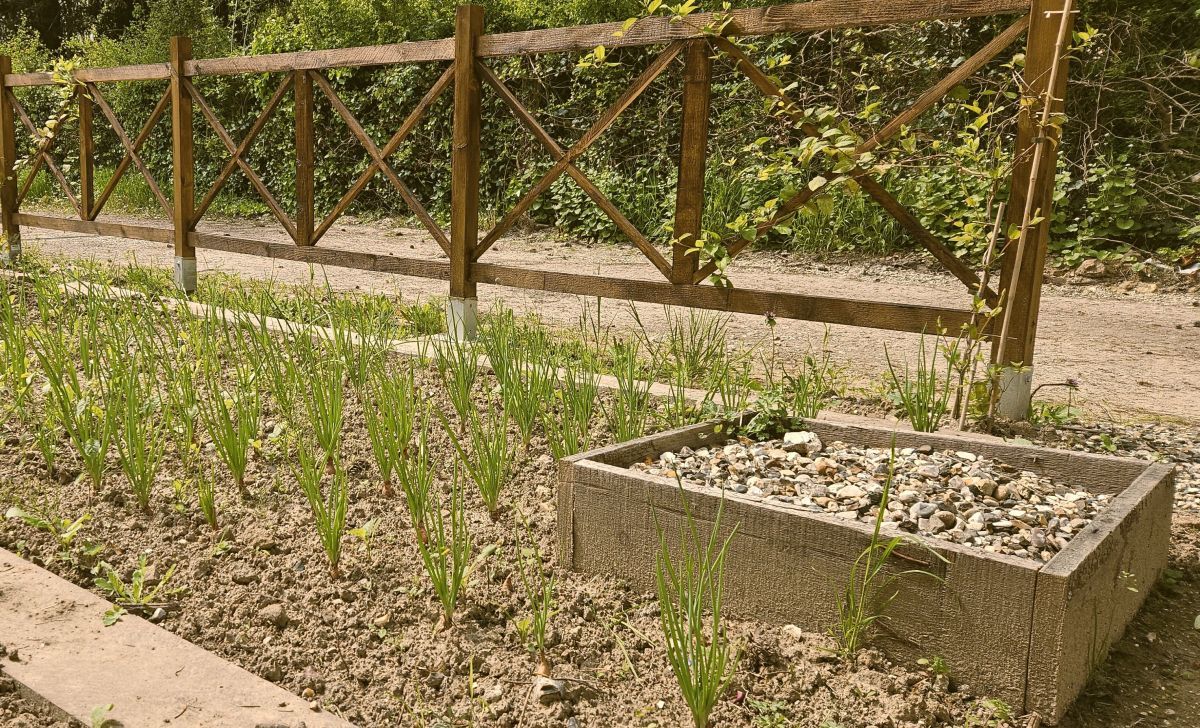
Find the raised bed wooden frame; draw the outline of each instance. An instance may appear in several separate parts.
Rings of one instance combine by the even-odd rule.
[[[474,299],[477,283],[652,302],[921,333],[941,325],[953,331],[973,319],[970,309],[806,295],[798,292],[722,289],[703,283],[715,269],[683,251],[700,231],[713,62],[724,58],[787,111],[790,103],[781,89],[731,38],[1019,13],[1007,28],[860,145],[860,152],[877,148],[1027,32],[1023,94],[1034,103],[1021,103],[1008,222],[1020,225],[1024,201],[1033,195],[1042,218],[1049,218],[1057,129],[1043,130],[1036,120],[1043,98],[1059,109],[1066,87],[1065,54],[1055,42],[1070,15],[1071,0],[896,0],[887,3],[839,0],[815,1],[688,17],[683,23],[662,17],[644,18],[618,36],[619,23],[485,35],[481,6],[460,6],[453,38],[365,47],[193,60],[188,38],[174,38],[168,63],[79,70],[80,188],[76,193],[51,156],[51,144],[34,149],[24,181],[15,178],[17,117],[31,134],[35,129],[14,92],[20,88],[54,83],[50,73],[12,73],[9,58],[0,59],[0,227],[18,251],[21,225],[174,244],[177,259],[192,261],[200,248],[448,280],[451,297]],[[673,61],[684,62],[680,170],[671,256],[664,256],[573,163]],[[480,261],[485,253],[563,173],[571,177],[665,277],[659,282],[535,270]],[[614,47],[665,45],[665,49],[577,142],[565,148],[547,134],[531,112],[486,65],[486,59],[557,52],[586,52],[599,45]],[[1031,364],[1040,287],[1048,224],[1040,221],[1021,237],[1033,245],[1003,247],[1002,273],[995,291],[862,168],[840,175],[851,177],[970,290],[993,306],[1002,299],[1011,312],[1004,361]],[[480,97],[484,84],[493,90],[554,159],[548,173],[480,240],[479,232]],[[450,259],[442,260],[316,248],[317,243],[378,172],[386,178]],[[372,140],[326,80],[325,70],[408,63],[447,63],[447,68],[383,146]],[[454,85],[454,127],[451,222],[448,234],[437,224],[387,161],[444,91]],[[314,82],[367,151],[371,161],[337,204],[320,219],[313,207],[313,124]],[[292,220],[245,159],[245,154],[286,93],[296,98],[296,217]],[[281,244],[202,233],[195,228],[235,169],[243,172],[294,244]],[[274,93],[240,143],[231,137],[193,82],[196,76],[283,73]],[[117,182],[132,164],[142,174],[165,212],[166,225],[134,225],[97,221]],[[161,98],[139,133],[131,139],[105,100],[99,84],[133,81],[166,83]],[[192,109],[215,131],[229,156],[215,183],[197,204],[194,187]],[[169,109],[173,136],[173,178],[169,200],[138,155],[143,143]],[[99,197],[93,191],[93,107],[115,131],[126,154]],[[44,169],[56,177],[79,219],[19,212],[36,175]],[[759,228],[762,233],[786,220],[824,186],[796,184],[801,191]],[[1039,148],[1047,174],[1031,174],[1030,159]],[[726,247],[734,257],[750,243],[730,238]],[[796,116],[798,133],[814,132]]]
[[[1050,724],[1058,721],[1134,616],[1167,563],[1173,493],[1173,466],[1014,444],[983,435],[917,433],[862,418],[839,416],[814,420],[807,425],[827,443],[838,440],[873,447],[930,445],[984,455],[1113,497],[1107,509],[1046,564],[929,538],[898,548],[889,570],[926,569],[939,578],[908,574],[897,582],[898,594],[879,626],[878,642],[897,660],[943,657],[955,678],[980,694],[1001,699],[1018,711],[1039,713]],[[559,559],[564,568],[623,577],[641,588],[653,589],[659,526],[676,549],[682,520],[681,493],[675,481],[630,470],[627,466],[667,451],[725,441],[710,422],[587,452],[561,462],[558,501]],[[722,527],[738,527],[727,558],[725,597],[729,614],[797,625],[808,631],[825,632],[837,621],[836,605],[853,562],[870,541],[870,526],[730,493],[725,494]],[[685,488],[695,519],[711,525],[722,499],[712,488]],[[946,562],[933,558],[926,548],[936,551]]]

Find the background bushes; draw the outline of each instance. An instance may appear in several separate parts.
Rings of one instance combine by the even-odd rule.
[[[1065,265],[1092,256],[1160,257],[1171,262],[1191,263],[1200,239],[1200,142],[1195,118],[1200,109],[1200,11],[1192,0],[1149,0],[1133,8],[1116,0],[1084,1],[1077,34],[1054,222],[1053,252]],[[0,52],[12,55],[18,71],[45,69],[55,57],[76,56],[88,67],[164,61],[172,34],[191,35],[196,57],[342,47],[442,37],[453,34],[453,4],[428,0],[250,0],[209,3],[180,0],[15,1],[0,11]],[[1005,196],[1021,48],[1019,43],[921,119],[883,155],[888,186],[929,226],[966,254],[979,255],[991,223],[991,203]],[[864,135],[879,127],[938,78],[997,34],[1011,17],[773,38],[752,42],[754,57],[780,77],[803,106],[836,108]],[[798,162],[798,140],[765,112],[762,98],[744,78],[717,62],[706,227],[719,231],[768,200],[785,197],[813,173]],[[680,68],[669,69],[580,162],[586,173],[645,232],[665,242],[673,203]],[[653,55],[654,49],[618,49],[603,61],[581,64],[577,53],[490,62],[556,138],[566,146],[579,136]],[[762,243],[783,248],[876,252],[910,244],[902,232],[872,201],[841,187],[809,213]],[[485,91],[482,199],[490,215],[502,215],[550,164],[545,154],[495,96]],[[381,145],[443,69],[440,63],[424,65],[329,71],[334,87]],[[396,169],[436,216],[445,218],[449,201],[450,94],[445,94],[393,160]],[[486,3],[489,32],[620,20],[640,12],[640,4],[629,0],[496,0]],[[317,103],[318,209],[329,210],[369,159],[326,101]],[[578,187],[564,177],[530,212],[532,220],[587,239],[620,241],[619,233]],[[197,84],[233,136],[240,139],[280,80],[279,76],[202,77]],[[289,97],[249,153],[252,164],[289,211],[294,188],[294,144]],[[131,134],[145,119],[164,88],[161,82],[106,85],[102,89]],[[196,119],[198,188],[210,184],[226,159],[223,147],[200,118]],[[403,203],[380,176],[350,209],[353,214],[405,214]],[[214,210],[235,215],[265,211],[240,173],[235,173]],[[169,120],[163,121],[148,142],[143,155],[159,180],[170,180]],[[129,175],[111,204],[127,209],[154,211],[156,204],[141,182]],[[120,158],[118,140],[98,118],[100,179]],[[24,88],[18,93],[37,119],[54,106],[51,92]],[[76,174],[69,142],[57,152],[72,179]],[[52,195],[51,184],[41,179],[35,192]]]

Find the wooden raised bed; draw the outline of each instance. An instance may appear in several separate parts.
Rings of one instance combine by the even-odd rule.
[[[1018,711],[1037,712],[1050,724],[1059,720],[1140,607],[1167,563],[1173,493],[1173,466],[1008,443],[997,438],[965,433],[943,434],[918,433],[877,421],[842,416],[817,419],[806,425],[828,443],[837,440],[870,447],[913,447],[921,445],[969,451],[1059,479],[1072,486],[1113,496],[1109,506],[1048,563],[995,554],[941,540],[922,539],[947,561],[935,560],[921,545],[909,544],[897,550],[889,569],[923,568],[940,577],[903,577],[875,641],[896,660],[942,657],[956,680],[979,694],[1001,699]],[[669,540],[677,541],[683,513],[676,481],[629,470],[627,466],[667,451],[722,442],[727,436],[710,423],[667,432],[581,454],[561,463],[558,503],[559,555],[564,568],[620,576],[642,588],[654,589],[657,520]],[[869,543],[870,526],[731,493],[725,493],[724,528],[740,524],[728,555],[725,592],[728,607],[735,616],[795,624],[806,630],[824,632],[836,621],[837,601],[855,559]],[[722,497],[712,488],[686,487],[696,520],[711,524]]]

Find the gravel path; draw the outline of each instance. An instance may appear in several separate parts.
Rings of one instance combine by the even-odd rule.
[[[1044,288],[1035,384],[1080,380],[1077,402],[1091,419],[1133,419],[1157,415],[1200,424],[1200,378],[1195,375],[1200,356],[1200,289],[1173,293],[1147,292],[1150,287],[1080,285],[1052,282]],[[888,301],[964,306],[969,301],[960,284],[947,275],[933,272],[913,258],[874,259],[845,264],[824,263],[776,254],[756,254],[740,257],[732,270],[735,285]],[[657,273],[637,252],[614,246],[583,246],[538,234],[508,236],[487,254],[487,261],[551,270],[604,274],[631,279],[652,279]],[[165,245],[28,228],[25,240],[44,252],[122,262],[135,258],[142,264],[171,267],[173,255]],[[848,375],[862,387],[878,386],[885,368],[884,345],[895,354],[914,351],[916,336],[837,326],[831,328],[831,345],[837,357],[849,365]],[[348,220],[332,229],[321,244],[341,249],[443,258],[436,245],[422,232],[385,223],[361,225]],[[552,324],[575,326],[581,311],[581,297],[487,286],[479,287],[482,308],[498,300],[520,312],[536,311]],[[316,270],[319,281],[325,274],[334,288],[369,290],[423,298],[446,295],[445,282],[346,269]],[[219,270],[303,284],[311,278],[308,265],[211,251],[198,251],[200,271]],[[819,345],[826,328],[816,323],[781,320],[773,332],[784,361]],[[241,221],[203,224],[201,230],[288,243],[285,232],[264,224]],[[760,316],[734,315],[729,327],[732,340],[748,345],[764,342],[771,333]],[[624,330],[634,325],[626,302],[604,301],[601,317]],[[637,304],[638,315],[649,329],[661,332],[666,321],[660,306]],[[1049,399],[1061,398],[1061,388],[1042,392]]]

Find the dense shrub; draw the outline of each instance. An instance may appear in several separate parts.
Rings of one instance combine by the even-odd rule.
[[[1200,19],[1191,0],[1152,0],[1132,10],[1113,0],[1085,3],[1077,24],[1067,129],[1058,176],[1053,252],[1068,264],[1086,256],[1141,250],[1174,260],[1193,257],[1200,234],[1200,143],[1193,118],[1200,110]],[[56,56],[77,55],[86,66],[163,61],[171,34],[191,35],[197,57],[340,47],[442,37],[453,33],[453,4],[426,0],[307,0],[229,4],[163,0],[140,3],[109,0],[94,12],[91,28],[71,13],[48,20],[35,3],[0,12],[0,52],[11,54],[18,70],[43,68]],[[992,201],[1005,197],[1021,51],[1019,42],[916,123],[905,138],[882,153],[888,186],[929,226],[966,254],[979,255],[991,225]],[[997,34],[1010,17],[761,39],[751,43],[754,57],[773,71],[805,108],[830,107],[843,113],[860,135],[877,128],[938,78]],[[798,140],[764,112],[763,98],[744,78],[717,62],[706,227],[719,231],[769,200],[788,196],[815,171],[798,164]],[[677,63],[585,154],[580,167],[645,233],[666,241],[673,204],[680,70]],[[556,139],[569,146],[651,58],[656,49],[619,49],[598,63],[581,64],[578,54],[489,61]],[[769,236],[762,244],[804,249],[882,251],[909,241],[878,207],[851,189],[839,188],[808,213]],[[485,91],[482,199],[490,215],[502,215],[549,166],[548,157],[495,96]],[[333,86],[381,145],[443,69],[439,64],[329,71]],[[397,171],[436,216],[444,218],[449,204],[449,92],[392,159]],[[567,1],[498,0],[488,3],[487,28],[500,31],[625,19],[641,10],[634,0]],[[368,160],[367,154],[317,92],[318,209],[331,208]],[[197,84],[233,136],[240,139],[281,79],[276,75],[200,78]],[[621,240],[620,233],[566,176],[531,210],[530,219],[594,240]],[[292,103],[286,98],[250,152],[251,162],[289,210],[294,186]],[[161,83],[106,84],[105,95],[133,134],[164,88]],[[197,116],[197,188],[204,190],[227,157],[215,136]],[[380,175],[350,211],[359,214],[404,214],[403,202]],[[236,173],[215,208],[232,214],[265,210],[243,177]],[[144,156],[160,181],[170,179],[169,121],[162,122],[146,145]],[[132,178],[113,204],[153,208],[153,198]],[[99,166],[116,166],[121,147],[101,122]],[[24,88],[19,93],[36,117],[50,113],[53,94]],[[73,176],[68,144],[61,151]]]

